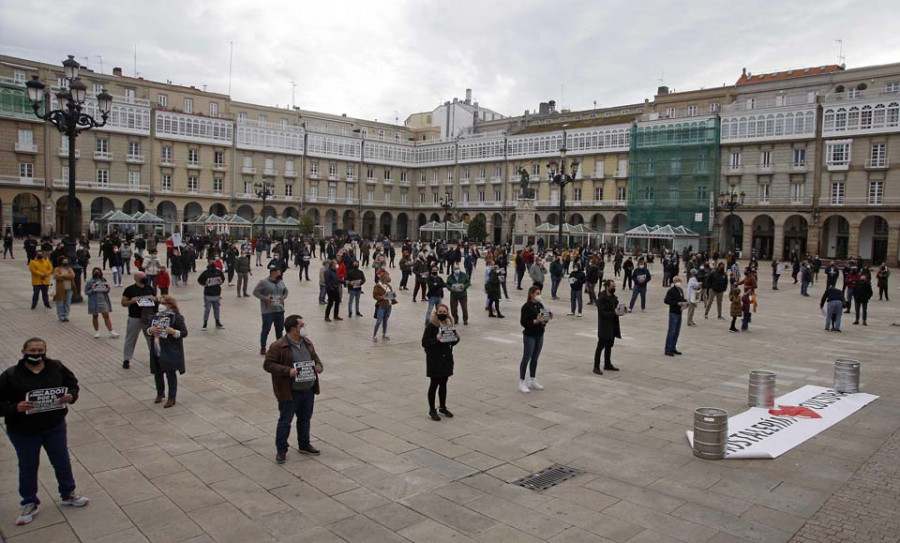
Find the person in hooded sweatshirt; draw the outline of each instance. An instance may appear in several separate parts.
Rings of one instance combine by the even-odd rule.
[[[450,333],[446,328],[454,325],[455,321],[450,315],[450,310],[446,304],[439,303],[430,316],[422,337],[422,346],[426,353],[426,373],[430,380],[428,392],[429,416],[433,421],[441,421],[440,412],[444,417],[451,418],[455,415],[447,409],[447,384],[449,377],[453,375],[454,365],[453,348],[459,341],[458,330],[453,332],[453,339],[443,337],[445,333]],[[435,409],[435,399],[436,393],[439,399],[439,408]]]
[[[210,309],[213,309],[216,329],[223,329],[226,327],[220,321],[221,286],[225,280],[225,276],[221,269],[216,266],[216,260],[209,257],[207,269],[202,272],[198,278],[198,283],[204,286],[204,307],[203,324],[201,330],[206,331]]]

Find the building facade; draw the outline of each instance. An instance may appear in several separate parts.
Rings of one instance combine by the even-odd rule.
[[[83,232],[108,210],[152,211],[165,220],[167,232],[204,213],[237,214],[251,221],[259,216],[310,217],[328,234],[352,229],[366,236],[416,237],[420,225],[443,218],[442,200],[453,198],[455,220],[484,213],[491,241],[508,240],[513,230],[520,168],[528,171],[537,194],[535,223],[559,221],[559,188],[548,181],[546,164],[563,148],[581,164],[566,191],[567,222],[585,224],[601,232],[624,232],[631,218],[652,224],[690,220],[688,227],[710,232],[705,245],[781,256],[793,251],[818,253],[825,257],[858,254],[867,259],[896,261],[900,236],[900,132],[898,118],[900,64],[846,70],[840,67],[759,76],[743,75],[734,86],[675,93],[661,87],[651,101],[583,111],[545,110],[514,117],[471,115],[462,134],[444,138],[430,114],[414,114],[404,126],[299,109],[276,108],[235,101],[224,95],[141,79],[82,71],[90,96],[105,88],[115,97],[108,125],[82,134],[77,141],[77,201],[70,205],[66,198],[68,151],[58,132],[33,116],[23,82],[33,74],[56,86],[64,84],[60,67],[0,55],[0,224],[20,232],[64,233],[67,213],[79,213]],[[745,193],[744,204],[731,216],[715,206],[717,192]],[[679,212],[671,215],[672,206],[644,205],[647,186],[655,186],[653,196],[676,195]],[[265,211],[254,187],[263,181],[275,188]],[[647,158],[655,156],[667,162],[648,177]],[[642,137],[653,132],[679,134],[676,142]],[[657,148],[641,147],[638,142],[656,142]]]

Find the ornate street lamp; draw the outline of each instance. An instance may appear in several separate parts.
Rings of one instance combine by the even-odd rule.
[[[731,240],[731,252],[734,253],[736,249],[736,245],[731,231],[733,224],[734,210],[744,204],[746,193],[744,192],[737,193],[733,188],[730,192],[721,192],[719,195],[719,208],[727,208],[729,212],[729,220],[728,233]]]
[[[439,205],[444,211],[445,235],[444,240],[449,246],[448,231],[448,217],[450,214],[450,209],[454,207],[454,202],[451,195],[447,194],[446,193]]]
[[[262,213],[262,238],[267,240],[266,233],[266,200],[274,194],[274,187],[270,182],[255,182],[256,195],[261,198],[263,203]]]
[[[566,136],[564,131],[563,138],[563,146],[560,150],[560,160],[558,164],[554,159],[546,165],[549,173],[550,182],[560,187],[560,211],[558,237],[557,249],[561,250],[563,246],[563,226],[565,222],[565,204],[566,194],[565,189],[568,184],[575,180],[579,165],[577,161],[573,160],[570,166],[567,166],[567,160],[565,144]]]
[[[53,125],[68,140],[68,193],[67,234],[65,241],[66,253],[75,273],[76,281],[72,302],[77,303],[82,301],[81,292],[81,268],[76,259],[76,249],[79,232],[80,218],[75,212],[76,192],[76,159],[75,144],[77,136],[84,131],[104,126],[108,118],[113,97],[104,90],[96,96],[98,107],[101,117],[100,121],[84,112],[84,103],[87,97],[87,87],[78,76],[80,66],[72,54],[62,62],[68,87],[60,90],[55,94],[59,108],[43,114],[39,113],[46,100],[45,85],[36,74],[26,84],[29,99],[37,117]]]

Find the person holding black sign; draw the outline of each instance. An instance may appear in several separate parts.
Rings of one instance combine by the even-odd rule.
[[[610,371],[620,371],[611,363],[611,351],[616,338],[621,339],[620,324],[620,316],[626,313],[626,307],[624,303],[620,305],[618,299],[615,295],[616,287],[616,280],[610,279],[603,282],[603,289],[597,297],[598,323],[598,343],[595,351],[593,373],[600,375],[604,372],[600,368],[601,356],[603,357],[604,365],[603,369]]]
[[[319,455],[320,451],[310,444],[310,423],[313,412],[315,396],[320,392],[318,375],[323,371],[323,365],[312,342],[308,337],[308,330],[301,315],[290,315],[285,320],[286,335],[271,345],[266,354],[263,369],[272,375],[273,391],[278,402],[279,416],[276,428],[276,462],[280,464],[285,462],[292,419],[296,416],[298,448],[301,453],[311,455]]]
[[[59,361],[47,357],[47,344],[42,338],[27,339],[22,348],[23,357],[18,363],[0,374],[0,412],[5,418],[7,434],[16,452],[19,470],[19,488],[22,510],[16,521],[17,525],[29,524],[40,511],[40,501],[38,497],[38,472],[41,448],[45,450],[56,474],[61,505],[79,507],[88,505],[89,499],[77,494],[68,450],[65,418],[68,412],[67,405],[76,402],[79,392],[78,381],[72,372]]]
[[[450,290],[451,312],[454,322],[459,322],[458,309],[461,305],[463,314],[463,324],[468,325],[467,289],[472,285],[468,274],[461,269],[459,263],[454,263],[452,272],[448,277],[446,281],[447,288]]]
[[[347,274],[346,281],[348,292],[348,318],[352,318],[354,311],[354,300],[355,302],[355,313],[358,318],[363,316],[359,310],[359,304],[362,291],[362,286],[366,281],[365,274],[359,268],[359,260],[353,260],[351,269]]]
[[[161,403],[165,394],[165,387],[164,376],[169,386],[168,396],[164,408],[175,406],[177,391],[177,373],[185,374],[185,366],[183,340],[188,334],[184,318],[181,314],[176,300],[171,295],[162,295],[159,300],[158,311],[153,317],[147,332],[152,339],[152,345],[150,351],[150,371],[154,375],[157,393],[154,403]]]
[[[98,315],[102,315],[110,338],[116,338],[120,335],[114,331],[110,317],[111,307],[111,301],[109,297],[110,285],[103,276],[102,270],[98,267],[94,267],[92,271],[92,278],[85,282],[84,291],[88,298],[88,312],[92,317],[94,331],[94,338],[98,340],[100,336]]]
[[[130,366],[130,360],[133,356],[136,342],[138,337],[145,328],[144,319],[148,323],[151,316],[157,312],[157,306],[156,289],[147,283],[146,273],[137,272],[133,275],[135,283],[124,289],[120,305],[128,309],[128,316],[125,336],[122,367],[127,370]],[[151,346],[149,336],[145,336],[148,344],[148,350]]]
[[[198,283],[204,286],[204,307],[203,324],[201,330],[206,331],[209,314],[211,308],[213,310],[216,329],[223,329],[226,327],[220,322],[221,286],[225,280],[225,275],[216,265],[216,258],[208,258],[208,268],[202,272],[198,278]]]
[[[538,286],[531,286],[528,291],[528,299],[522,307],[520,315],[520,323],[523,328],[523,342],[524,350],[519,369],[520,382],[519,391],[523,393],[529,393],[531,389],[540,390],[544,388],[536,379],[536,370],[539,357],[542,349],[545,329],[547,324],[553,317],[553,313],[542,305],[541,290]],[[527,383],[525,379],[526,370],[530,370],[530,378]]]
[[[447,408],[446,403],[448,378],[453,375],[454,366],[453,347],[458,343],[460,338],[447,304],[439,303],[426,324],[422,339],[422,345],[426,353],[426,373],[430,380],[428,392],[429,416],[433,421],[441,421],[438,411],[446,417],[451,419],[454,415]],[[440,403],[439,409],[435,409],[435,397],[437,393]]]
[[[387,333],[388,320],[392,311],[392,306],[397,304],[396,294],[390,285],[391,279],[389,273],[383,272],[380,278],[380,283],[375,286],[373,290],[373,295],[376,305],[376,313],[375,311],[376,322],[373,334],[373,343],[377,341],[377,334],[380,326],[382,331],[382,342],[391,340]]]

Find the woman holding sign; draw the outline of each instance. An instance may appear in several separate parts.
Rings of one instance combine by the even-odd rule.
[[[152,318],[151,325],[147,330],[148,335],[152,337],[152,345],[150,351],[150,370],[155,378],[157,393],[154,403],[161,403],[165,394],[165,387],[164,376],[169,385],[168,398],[163,408],[173,407],[176,403],[177,385],[177,372],[183,374],[185,370],[183,339],[188,335],[184,318],[181,314],[176,300],[171,295],[162,295],[159,300],[158,312]]]
[[[90,500],[77,494],[67,444],[67,429],[65,421],[67,405],[77,401],[79,390],[78,381],[72,372],[59,361],[48,358],[46,342],[38,337],[26,340],[22,350],[23,357],[18,363],[0,374],[0,410],[5,418],[7,434],[17,454],[19,471],[19,488],[22,510],[16,521],[17,525],[29,524],[40,511],[38,493],[38,473],[41,449],[45,450],[56,474],[61,505],[77,507],[87,506]]]
[[[447,384],[449,377],[453,375],[454,363],[453,352],[453,346],[459,342],[459,336],[448,306],[440,302],[430,316],[422,337],[422,345],[426,353],[426,371],[430,381],[428,392],[429,410],[429,417],[435,421],[441,421],[438,411],[449,419],[454,415],[446,408]],[[439,409],[435,410],[435,397],[437,393],[440,403]]]
[[[389,273],[385,272],[381,274],[380,283],[375,286],[373,290],[373,295],[376,305],[376,321],[372,339],[374,343],[377,342],[377,334],[380,326],[382,331],[382,341],[389,341],[390,338],[387,333],[388,320],[392,311],[392,306],[398,303],[396,299],[396,294],[390,285],[391,279]]]
[[[112,307],[109,295],[110,286],[104,277],[101,268],[95,266],[92,271],[92,278],[85,282],[84,291],[88,298],[88,312],[92,317],[94,332],[94,338],[98,340],[100,336],[98,315],[102,315],[110,338],[116,338],[120,335],[114,331],[109,315]]]

